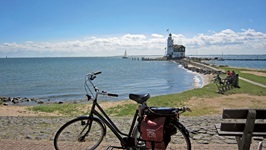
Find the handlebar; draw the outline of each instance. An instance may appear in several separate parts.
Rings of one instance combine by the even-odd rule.
[[[91,98],[90,94],[96,99],[97,99],[98,95],[102,95],[114,97],[118,97],[118,94],[107,93],[106,91],[101,91],[96,87],[92,81],[97,77],[95,76],[102,73],[101,71],[97,71],[97,72],[88,73],[86,76],[85,81],[85,90],[87,94],[88,99],[89,101],[92,97]],[[93,89],[95,90],[91,90],[90,87]],[[96,94],[95,97],[94,97],[94,93]],[[90,84],[91,86],[88,85]]]
[[[118,97],[118,94],[113,94],[109,93],[106,95],[113,97]]]
[[[182,112],[181,113],[188,111],[188,112],[192,112],[193,111],[189,108],[184,106],[185,107],[181,107],[177,108],[178,112]]]
[[[91,76],[101,74],[103,72],[100,71],[96,71],[98,72],[88,73],[87,76]]]
[[[97,71],[97,72],[92,73],[95,75],[97,75],[103,73],[101,71]]]
[[[118,94],[108,93],[105,91],[101,91],[103,92],[98,92],[98,94],[103,95],[105,95],[113,97],[118,97]]]
[[[103,73],[100,71],[96,71],[98,72],[95,72],[87,74],[88,77],[89,75],[89,78],[91,81],[95,79],[96,77],[96,75]]]

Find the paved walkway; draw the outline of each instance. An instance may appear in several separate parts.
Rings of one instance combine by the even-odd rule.
[[[52,141],[47,141],[29,140],[18,140],[4,139],[0,139],[0,149],[3,150],[52,150],[54,149]],[[235,144],[196,144],[192,142],[192,150],[235,150],[237,149],[237,145]],[[113,143],[101,143],[101,144],[98,149],[101,150],[106,149],[104,148],[108,146],[106,145],[115,144]],[[251,146],[251,150],[255,150],[258,149],[258,142],[254,142]],[[266,148],[264,145],[263,149],[265,149]],[[171,147],[168,147],[168,149],[171,149]]]
[[[5,140],[1,139],[0,142],[0,149],[3,150],[52,150],[54,149],[52,141],[44,141],[26,140],[18,140],[20,141],[12,140]],[[218,145],[210,144],[192,144],[193,148],[193,150],[204,150],[208,149],[223,150],[232,150],[237,149],[237,148],[236,144],[216,144]],[[102,149],[104,144],[101,144],[99,148],[100,149]],[[254,145],[253,148],[256,148],[256,145]]]

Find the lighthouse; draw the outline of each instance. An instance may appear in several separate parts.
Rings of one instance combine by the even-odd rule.
[[[168,38],[167,41],[166,57],[169,59],[177,59],[185,57],[185,46],[181,45],[174,44],[174,41],[171,33],[170,33]]]
[[[168,38],[167,41],[167,50],[166,57],[171,57],[173,53],[173,47],[172,47],[174,43],[173,42],[172,34],[170,33]]]

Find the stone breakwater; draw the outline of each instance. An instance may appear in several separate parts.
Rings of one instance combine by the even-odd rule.
[[[21,117],[5,116],[1,116],[0,129],[0,139],[25,140],[39,140],[52,141],[56,132],[62,125],[68,121],[74,118],[66,117]],[[226,137],[218,136],[215,128],[215,124],[220,123],[222,119],[218,116],[210,116],[206,117],[182,117],[180,120],[187,128],[191,133],[190,135],[192,144],[236,144],[235,137]],[[123,132],[127,133],[131,124],[132,118],[126,117],[115,117],[112,118],[115,123]],[[111,131],[107,131],[107,134],[104,140],[106,142],[117,143],[119,142]],[[258,140],[254,142],[259,142]]]

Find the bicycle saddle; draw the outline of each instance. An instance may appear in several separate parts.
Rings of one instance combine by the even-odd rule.
[[[146,101],[150,98],[150,94],[146,93],[147,94],[129,94],[129,98],[132,100],[133,100],[138,103],[141,104]]]

